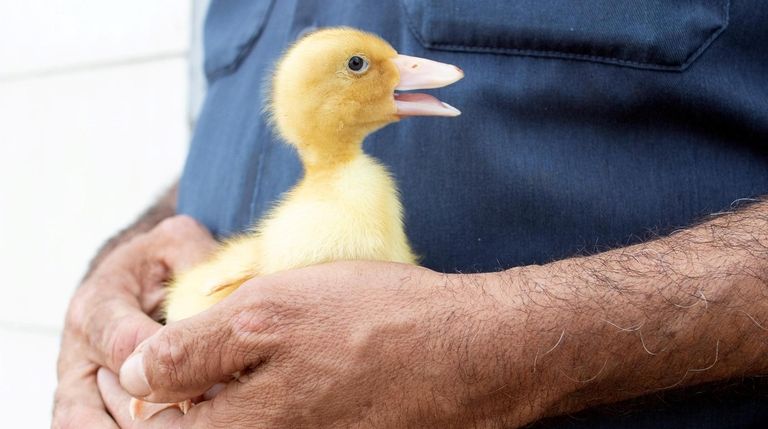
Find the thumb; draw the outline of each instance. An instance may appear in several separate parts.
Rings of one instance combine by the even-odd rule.
[[[237,372],[252,368],[262,362],[274,350],[275,340],[265,328],[272,317],[248,302],[253,290],[247,295],[237,293],[242,292],[242,288],[208,310],[196,316],[169,324],[144,341],[120,368],[119,379],[123,388],[133,396],[147,401],[168,403],[182,401],[200,396],[216,383],[230,380]]]

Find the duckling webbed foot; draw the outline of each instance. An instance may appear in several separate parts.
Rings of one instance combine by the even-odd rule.
[[[132,398],[129,407],[129,412],[132,420],[136,420],[143,421],[164,410],[170,408],[177,407],[185,414],[190,410],[193,404],[191,400],[187,400],[183,402],[175,403],[155,403],[144,401],[134,398]]]

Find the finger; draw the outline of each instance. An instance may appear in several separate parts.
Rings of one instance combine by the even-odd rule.
[[[84,310],[85,314],[80,318],[81,328],[90,346],[89,350],[92,360],[117,371],[126,359],[142,341],[151,336],[161,328],[160,324],[153,320],[139,308],[136,297],[124,292],[114,292],[114,296],[105,299],[95,300],[94,307]]]
[[[277,339],[270,329],[274,322],[272,314],[259,300],[255,287],[248,290],[241,289],[206,311],[196,316],[167,325],[143,343],[135,353],[125,362],[120,371],[120,381],[124,388],[135,397],[154,402],[177,402],[201,395],[215,383],[229,379],[237,372],[253,368],[270,356],[277,347]]]
[[[212,398],[194,406],[186,418],[202,427],[239,427],[256,429],[263,428],[285,428],[302,427],[306,426],[290,419],[296,416],[295,396],[301,389],[295,375],[274,364],[268,363],[254,373],[218,386],[216,395]]]
[[[121,428],[125,429],[130,428],[143,428],[150,429],[154,428],[187,427],[180,424],[183,415],[179,409],[175,408],[169,408],[154,414],[151,418],[142,421],[138,420],[134,421],[130,416],[129,409],[131,398],[121,387],[114,373],[105,368],[98,369],[98,388],[105,403],[110,413]]]
[[[104,428],[109,429],[119,429],[114,420],[110,417],[100,396],[96,380],[96,365],[82,364],[71,368],[60,380],[55,394],[52,425],[54,429]]]
[[[186,270],[208,258],[218,245],[216,241],[207,229],[191,217],[183,215],[179,215],[165,220],[152,230],[147,239],[156,245],[152,247],[155,256],[160,257],[173,272]]]

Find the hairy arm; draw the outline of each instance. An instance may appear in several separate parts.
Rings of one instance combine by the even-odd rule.
[[[552,400],[545,414],[572,412],[592,406],[683,386],[768,373],[768,246],[768,202],[759,202],[745,209],[715,217],[707,222],[650,242],[586,257],[574,258],[542,266],[507,271],[498,277],[500,300],[508,300],[516,310],[500,326],[523,322],[528,327],[522,355],[525,362],[525,381],[533,385],[554,387],[538,389]]]

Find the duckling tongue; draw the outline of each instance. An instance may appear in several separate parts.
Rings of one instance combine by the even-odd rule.
[[[462,113],[452,106],[439,100],[431,95],[419,93],[404,93],[406,94],[395,93],[394,96],[397,109],[397,115],[402,117],[411,116],[438,116],[453,117],[458,116]]]

